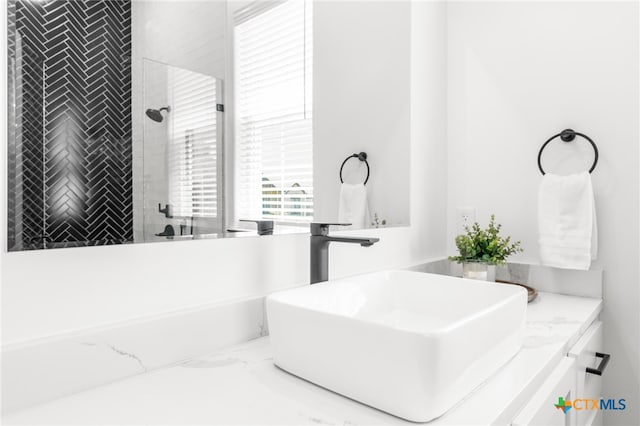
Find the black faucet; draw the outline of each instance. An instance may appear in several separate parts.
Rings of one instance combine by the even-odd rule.
[[[328,280],[328,248],[330,242],[356,243],[364,247],[369,247],[380,240],[377,238],[349,237],[339,237],[329,236],[329,226],[334,225],[348,226],[348,223],[311,223],[310,227],[311,231],[310,244],[310,283],[313,284]]]

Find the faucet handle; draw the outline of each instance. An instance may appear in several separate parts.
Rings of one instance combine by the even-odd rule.
[[[272,235],[274,228],[274,220],[258,220],[244,219],[240,219],[239,222],[252,222],[256,223],[257,227],[257,231],[258,235]]]
[[[310,224],[311,234],[313,236],[324,236],[328,235],[329,230],[329,226],[350,226],[352,223],[340,223],[318,222],[313,222]]]

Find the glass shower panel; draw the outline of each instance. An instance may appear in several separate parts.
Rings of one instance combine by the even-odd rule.
[[[222,81],[214,77],[151,60],[144,59],[144,183],[143,187],[144,201],[144,241],[192,238],[203,235],[220,234],[223,229],[223,206],[222,191],[223,185],[222,162]]]

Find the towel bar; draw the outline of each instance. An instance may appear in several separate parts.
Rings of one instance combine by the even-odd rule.
[[[544,176],[545,172],[542,167],[541,162],[542,153],[545,147],[553,140],[559,136],[563,142],[570,142],[574,140],[576,136],[580,136],[587,140],[592,146],[595,154],[593,163],[589,171],[589,173],[593,172],[597,164],[599,155],[598,149],[596,145],[593,140],[584,134],[575,131],[571,129],[566,129],[561,132],[555,135],[548,139],[542,146],[539,151],[538,156],[538,165],[539,169]]]
[[[341,183],[345,183],[344,182],[342,175],[343,168],[347,161],[352,158],[357,158],[365,163],[367,167],[367,174],[366,178],[364,182],[364,186],[368,182],[370,174],[370,169],[369,165],[367,161],[367,156],[366,152],[361,152],[358,154],[355,153],[349,156],[343,161],[341,166],[340,169],[339,175]]]

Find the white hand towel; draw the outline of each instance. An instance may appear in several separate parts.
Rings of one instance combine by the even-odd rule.
[[[347,223],[351,223],[353,228],[365,228],[369,226],[371,220],[369,212],[366,189],[365,184],[352,184],[342,183],[340,192],[338,217],[340,222]]]
[[[597,230],[594,198],[591,177],[587,171],[577,174],[566,176],[560,176],[547,173],[543,176],[538,193],[538,218],[539,240],[541,264],[554,267],[569,269],[588,270],[592,259],[596,259],[597,251]]]

